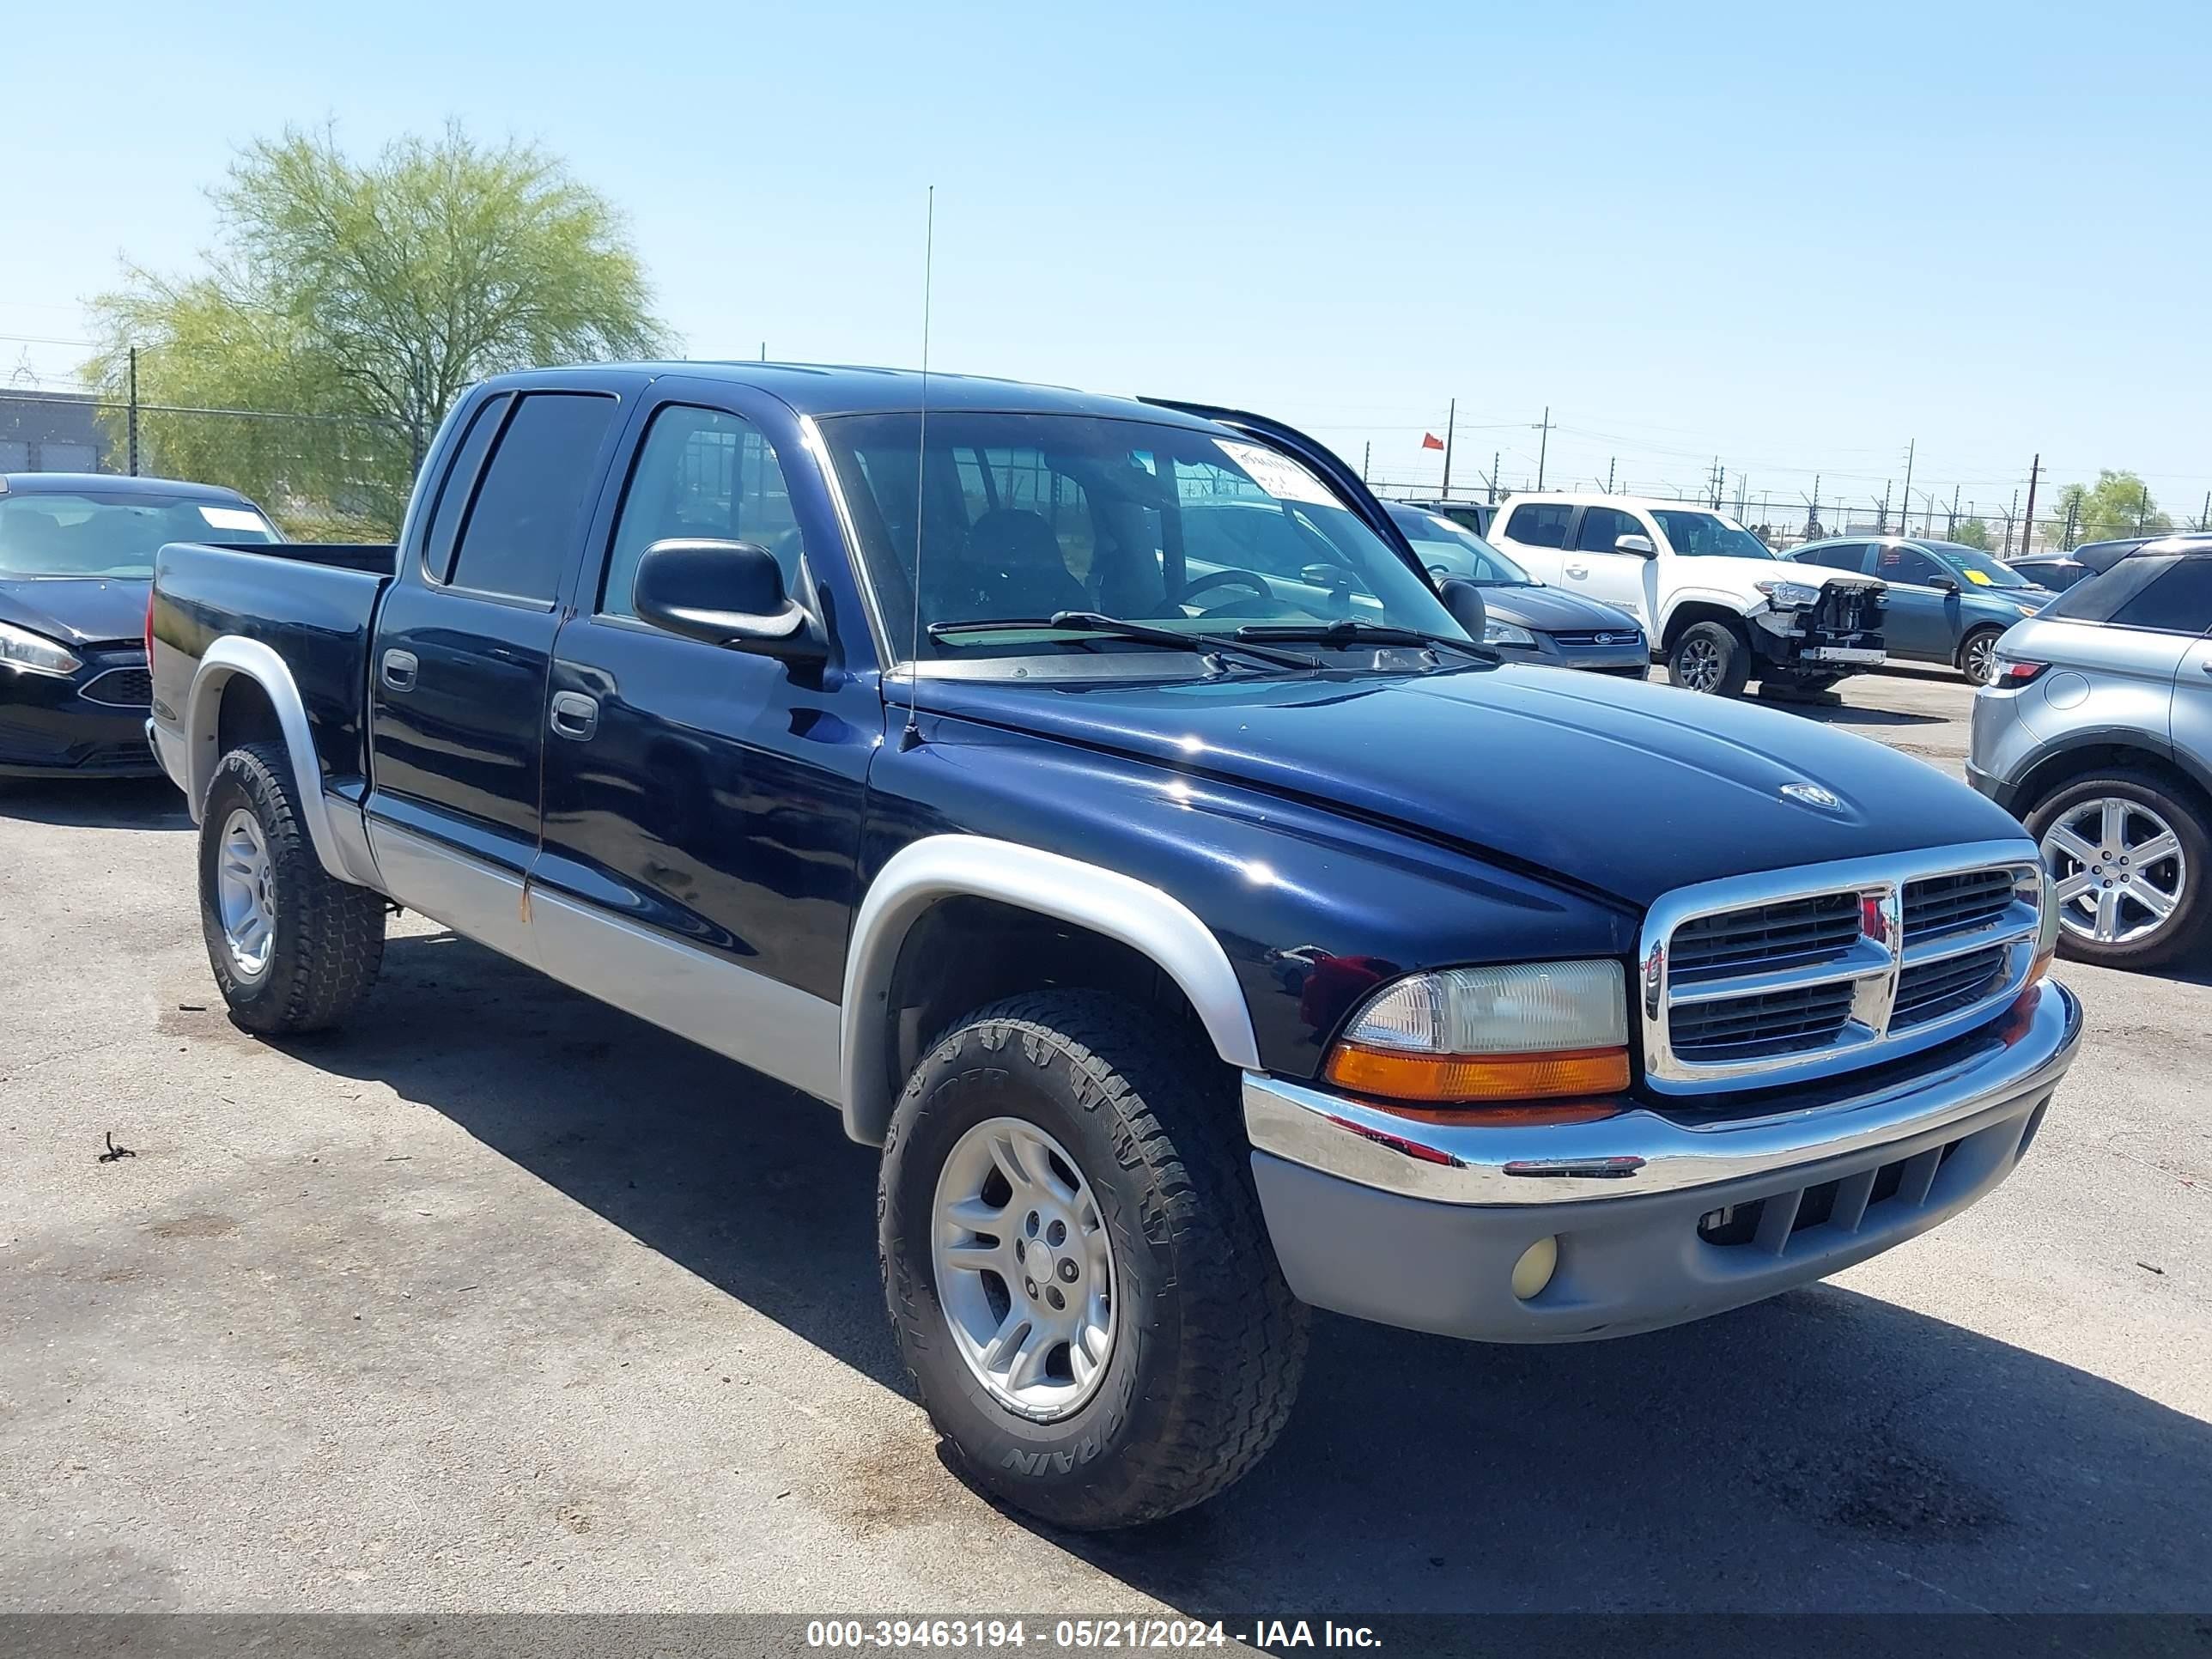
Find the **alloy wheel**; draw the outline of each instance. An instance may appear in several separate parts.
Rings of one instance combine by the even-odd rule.
[[[243,980],[258,980],[267,969],[275,939],[275,902],[272,871],[264,832],[252,811],[239,807],[227,817],[222,836],[217,865],[217,908],[233,969]]]
[[[936,1183],[931,1255],[939,1295],[957,1348],[975,1379],[1004,1407],[1030,1420],[1050,1421],[1069,1415],[1089,1400],[1106,1374],[1116,1338],[1113,1256],[1103,1215],[1087,1179],[1059,1141],[1027,1120],[998,1116],[969,1128],[947,1157]]]
[[[1995,683],[1997,635],[1985,632],[1968,641],[1965,651],[1963,667],[1966,678],[1975,685],[1986,685]]]
[[[1718,685],[1721,674],[1720,652],[1709,639],[1697,638],[1687,641],[1677,653],[1673,677],[1686,689],[1700,692],[1710,692]]]
[[[2079,939],[2102,945],[2134,943],[2157,933],[2179,909],[2191,874],[2179,839],[2164,817],[2136,799],[2103,796],[2079,802],[2051,824],[2042,837],[2041,850],[2047,878],[2052,883],[2062,927]]]

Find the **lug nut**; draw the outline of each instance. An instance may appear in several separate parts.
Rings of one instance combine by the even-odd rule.
[[[1025,1247],[1022,1240],[1017,1239],[1014,1247],[1014,1253],[1018,1262],[1025,1261]]]
[[[1054,1310],[1061,1310],[1065,1309],[1066,1304],[1062,1293],[1055,1287],[1048,1287],[1047,1297],[1049,1304]]]
[[[1066,1226],[1063,1221],[1056,1219],[1049,1224],[1046,1233],[1047,1243],[1056,1249],[1064,1243],[1066,1236]]]
[[[1024,1281],[1026,1292],[1031,1299],[1035,1299],[1038,1293],[1038,1288],[1035,1280],[1025,1277]]]
[[[1033,1238],[1037,1235],[1040,1226],[1040,1218],[1037,1212],[1032,1211],[1027,1214],[1024,1225],[1027,1234]]]
[[[1073,1258],[1064,1258],[1060,1261],[1058,1269],[1059,1278],[1067,1283],[1073,1284],[1079,1276],[1079,1269],[1076,1263]]]

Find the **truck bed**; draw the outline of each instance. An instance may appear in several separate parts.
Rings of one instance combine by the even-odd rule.
[[[264,645],[282,659],[299,690],[327,789],[352,795],[365,783],[369,640],[379,599],[397,568],[395,544],[228,544],[191,542],[167,544],[157,556],[149,619],[156,646],[150,657],[155,721],[180,723],[210,643],[227,636]]]

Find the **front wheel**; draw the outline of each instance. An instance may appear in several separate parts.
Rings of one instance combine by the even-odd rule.
[[[1012,998],[974,1014],[938,1042],[907,1084],[886,1142],[879,1191],[879,1250],[895,1338],[921,1399],[972,1482],[1009,1504],[1065,1528],[1103,1529],[1142,1524],[1192,1506],[1228,1487],[1259,1460],[1287,1421],[1305,1353],[1306,1310],[1289,1294],[1265,1232],[1237,1122],[1234,1089],[1209,1054],[1161,1041],[1158,1022],[1095,993],[1051,992]]]
[[[1751,653],[1748,642],[1735,630],[1718,621],[1701,621],[1685,629],[1668,649],[1666,664],[1670,683],[1692,691],[1729,696],[1741,696],[1748,680]]]
[[[379,893],[332,878],[322,866],[305,830],[288,757],[275,744],[254,744],[231,750],[218,764],[204,802],[199,848],[199,887],[204,932],[213,971],[235,1024],[264,1036],[308,1031],[338,1023],[367,993],[380,970],[385,942],[385,905]]]
[[[1957,658],[1957,665],[1970,682],[1978,686],[1993,684],[1996,675],[1996,646],[2003,630],[1994,627],[1985,627],[1971,632],[1961,643]]]
[[[2212,846],[2197,810],[2161,778],[2133,771],[2118,771],[2069,782],[2027,814],[2027,826],[2039,845],[2046,882],[2051,883],[2060,920],[2058,949],[2070,958],[2123,969],[2149,969],[2169,963],[2197,945],[2212,918],[2206,885],[2212,874]]]

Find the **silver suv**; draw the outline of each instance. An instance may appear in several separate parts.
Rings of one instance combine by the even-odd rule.
[[[1976,692],[1967,776],[1972,786],[2021,818],[2036,838],[2060,908],[2062,953],[2118,968],[2149,968],[2170,962],[2197,944],[2212,916],[2212,536],[2173,536],[2110,555],[2100,570],[2002,636],[1993,680]]]

